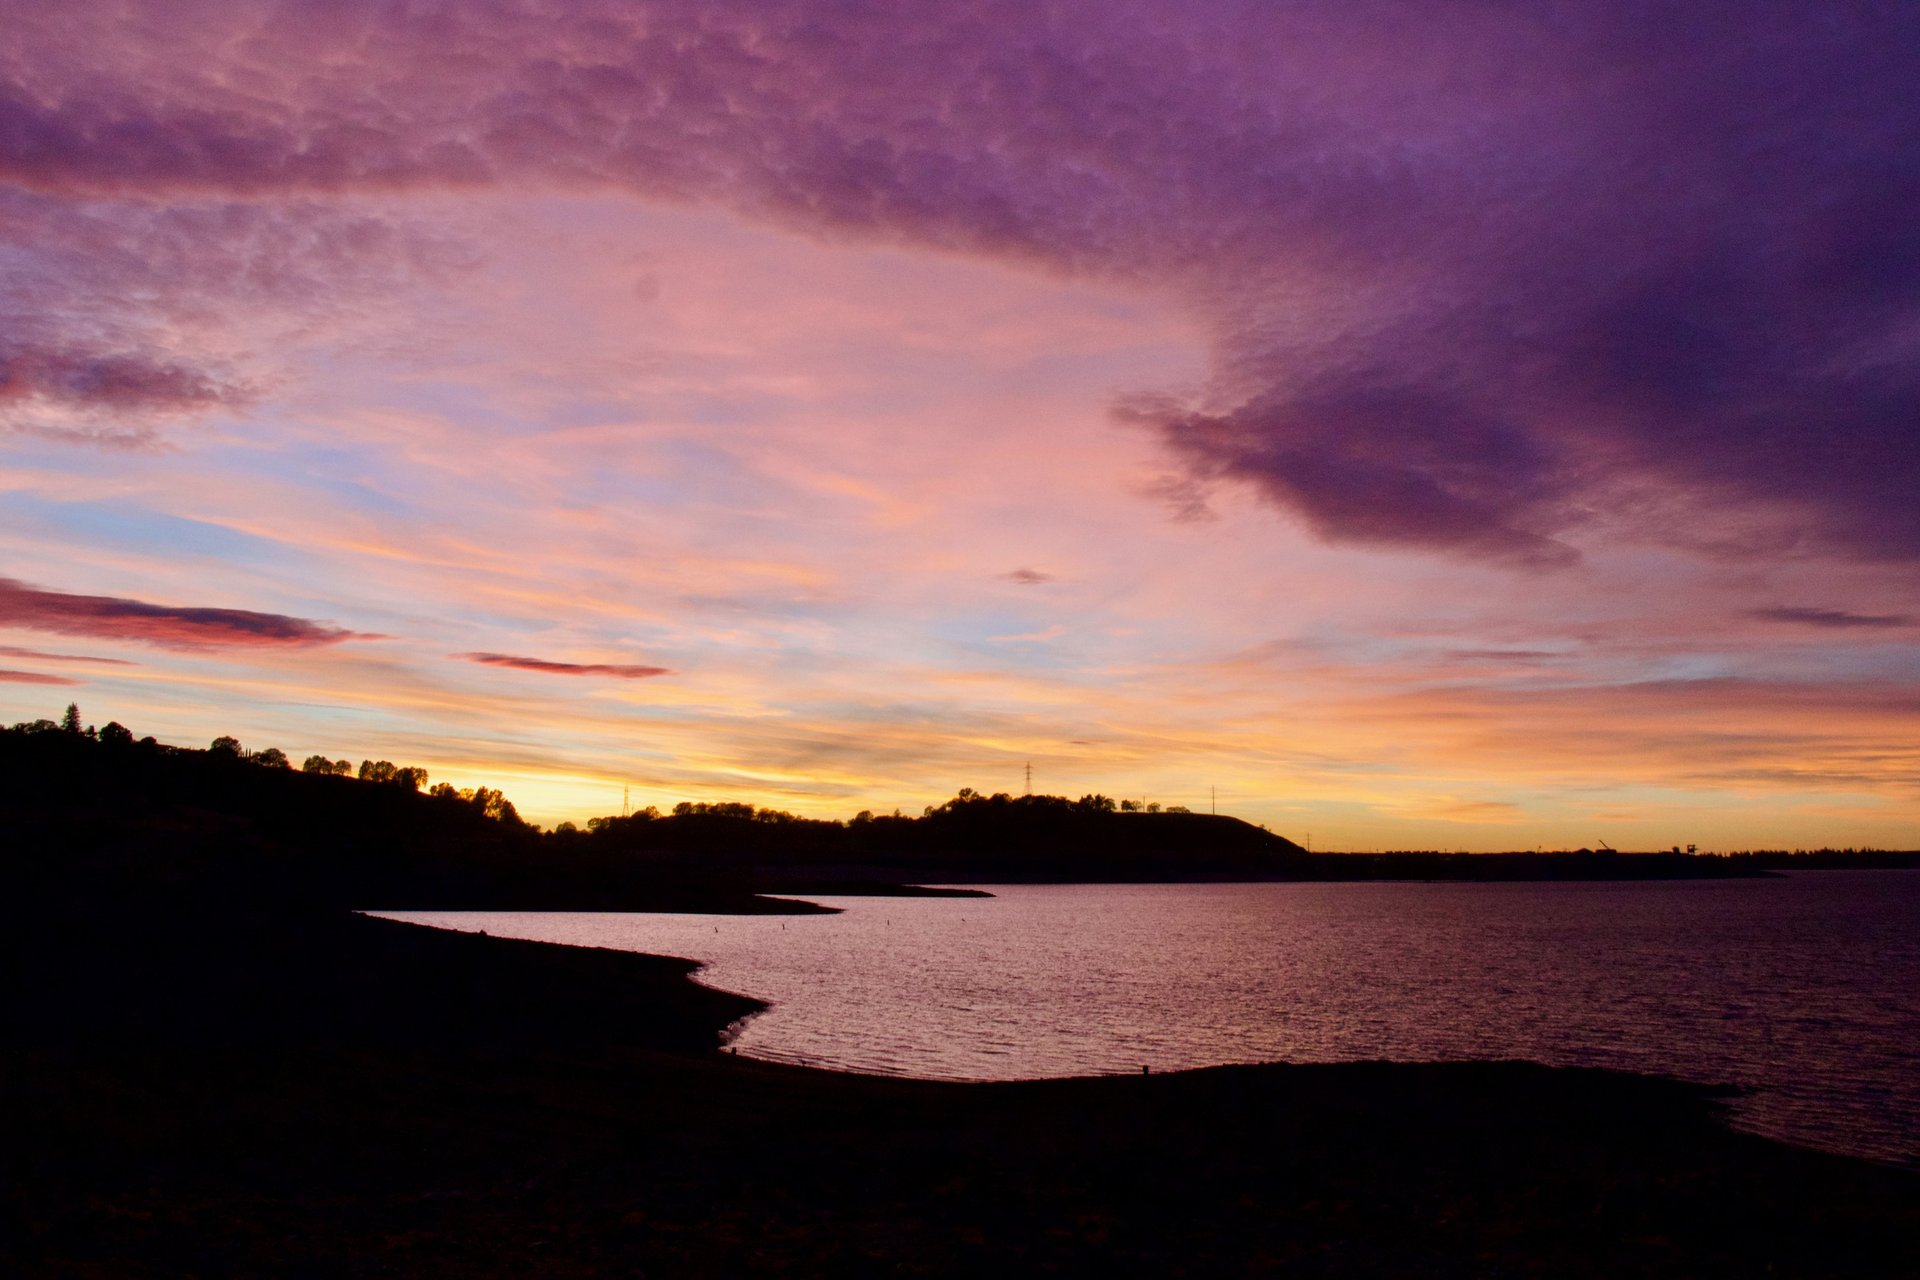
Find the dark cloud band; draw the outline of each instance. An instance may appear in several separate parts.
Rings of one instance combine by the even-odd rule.
[[[1839,610],[1805,607],[1781,606],[1750,611],[1748,616],[1763,621],[1801,625],[1826,629],[1871,629],[1902,628],[1912,626],[1915,620],[1909,615],[1863,614]]]
[[[553,661],[529,657],[480,652],[455,655],[465,660],[487,665],[541,673],[574,676],[596,676],[623,679],[644,679],[672,674],[670,669],[656,666],[620,664],[585,664]]]
[[[166,606],[125,598],[71,594],[34,588],[14,580],[0,578],[0,625],[67,634],[143,642],[176,649],[238,646],[311,647],[373,637],[291,616],[243,610]]]

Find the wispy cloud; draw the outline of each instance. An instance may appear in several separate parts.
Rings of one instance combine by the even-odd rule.
[[[1435,801],[1421,809],[1423,816],[1449,822],[1494,823],[1512,824],[1524,821],[1526,814],[1522,807],[1506,801],[1444,799]]]
[[[80,595],[34,588],[15,580],[0,578],[0,625],[62,633],[143,642],[176,649],[242,646],[302,647],[334,644],[351,639],[375,638],[289,615],[231,609],[171,606],[118,597]]]
[[[1005,644],[1043,644],[1057,640],[1068,634],[1069,628],[1064,624],[1053,624],[1037,630],[1016,634],[998,635],[990,638],[994,643]]]
[[[1482,648],[1478,649],[1457,649],[1446,652],[1443,656],[1455,662],[1477,664],[1505,665],[1509,664],[1533,665],[1565,656],[1548,650]]]
[[[1915,622],[1911,615],[1897,614],[1866,614],[1834,609],[1788,606],[1777,606],[1749,611],[1748,616],[1761,621],[1794,624],[1826,629],[1880,629],[1909,627]]]
[[[14,670],[0,669],[0,682],[24,684],[64,686],[78,685],[82,682],[69,678],[53,675]]]
[[[669,668],[647,665],[564,662],[494,653],[474,652],[456,655],[465,660],[485,665],[549,674],[573,676],[596,676],[623,679],[644,679],[672,674]]]
[[[114,666],[130,666],[137,665],[128,660],[96,656],[57,653],[0,645],[0,657],[42,661],[65,662]]]

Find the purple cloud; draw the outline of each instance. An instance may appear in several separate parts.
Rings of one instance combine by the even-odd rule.
[[[152,444],[158,423],[250,408],[279,378],[259,327],[309,335],[325,332],[330,315],[352,313],[357,300],[399,292],[411,282],[441,282],[473,264],[450,237],[401,220],[300,200],[171,204],[156,199],[79,200],[0,185],[0,239],[11,251],[0,259],[0,424],[50,438],[110,446]]]
[[[454,655],[470,662],[534,672],[574,676],[597,676],[624,679],[642,679],[672,674],[671,669],[655,666],[617,664],[582,664],[484,652]]]
[[[1128,397],[1121,418],[1156,434],[1199,484],[1249,484],[1327,538],[1538,566],[1570,564],[1588,536],[1713,542],[1725,553],[1791,546],[1906,562],[1919,557],[1920,408],[1920,169],[1911,140],[1920,122],[1920,9],[1762,1],[1737,8],[1593,0],[1556,5],[1292,4],[960,3],[929,11],[782,0],[747,7],[513,0],[417,8],[360,0],[302,7],[206,0],[152,19],[76,0],[6,8],[15,57],[0,87],[0,179],[59,204],[166,199],[262,202],[500,183],[624,188],[650,198],[707,202],[815,232],[1009,258],[1153,287],[1195,309],[1214,341],[1215,374],[1197,397]]]
[[[1023,567],[1004,573],[1001,577],[1022,586],[1041,585],[1055,580],[1054,575]]]
[[[1915,621],[1910,615],[1872,615],[1822,608],[1781,606],[1750,611],[1749,616],[1762,621],[1786,623],[1829,629],[1875,629],[1908,627]]]
[[[138,641],[175,649],[239,646],[310,647],[374,637],[285,615],[232,609],[165,606],[125,598],[81,595],[37,589],[11,579],[0,578],[0,625],[111,639]]]
[[[39,346],[0,345],[0,411],[26,402],[142,414],[195,412],[245,399],[237,390],[220,385],[203,373],[180,364],[162,361],[137,354]]]

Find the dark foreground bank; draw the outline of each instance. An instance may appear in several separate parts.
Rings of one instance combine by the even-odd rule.
[[[1920,1275],[1920,1179],[1903,1172],[1793,1149],[1721,1128],[1707,1091],[1670,1082],[1518,1064],[1226,1068],[1162,1076],[970,1086],[856,1077],[748,1062],[710,1047],[754,1003],[693,985],[683,962],[446,934],[360,917],[239,915],[142,929],[129,922],[16,920],[10,977],[28,996],[6,1027],[1,1273],[69,1277],[1103,1274],[1493,1276]]]

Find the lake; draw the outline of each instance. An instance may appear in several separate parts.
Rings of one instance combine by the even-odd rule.
[[[1807,1146],[1920,1166],[1920,871],[1823,871],[1763,880],[1577,884],[1379,884],[1089,885],[992,887],[994,899],[815,898],[844,914],[804,917],[504,912],[400,912],[385,917],[521,938],[685,956],[707,964],[701,981],[772,1002],[733,1042],[741,1054],[853,1071],[972,1081],[1158,1070],[1236,1062],[1522,1058],[1550,1064],[1610,1067],[1750,1088],[1732,1107],[1736,1125]]]

